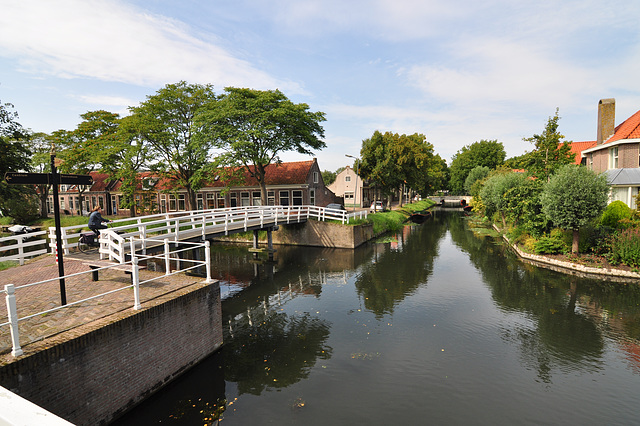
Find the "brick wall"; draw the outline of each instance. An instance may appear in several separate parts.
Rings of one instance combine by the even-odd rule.
[[[374,237],[372,225],[358,225],[354,226],[322,222],[314,220],[310,220],[304,223],[291,225],[281,225],[278,231],[273,233],[273,240],[274,244],[300,245],[312,246],[343,248],[355,248]]]
[[[638,148],[640,144],[620,144],[619,147],[619,153],[618,151],[619,159],[619,168],[635,168],[639,167],[639,153]]]
[[[96,424],[107,423],[135,405],[219,348],[222,343],[221,310],[219,285],[215,284],[202,285],[195,290],[97,329],[24,358],[0,368],[0,385],[75,424]]]

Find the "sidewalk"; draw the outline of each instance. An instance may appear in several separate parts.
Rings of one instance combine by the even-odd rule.
[[[113,315],[110,322],[134,312],[133,308],[134,300],[133,289],[129,288],[66,308],[19,322],[20,343],[25,354],[47,346],[46,339],[56,336],[56,340],[64,337],[60,334]],[[19,288],[23,285],[58,277],[58,268],[54,255],[47,255],[22,265],[0,271],[0,289],[4,289],[5,284],[14,284],[19,318],[61,306],[60,285],[59,280],[29,287]],[[126,287],[131,284],[131,277],[122,271],[100,270],[99,281],[93,282],[91,272],[82,275],[65,279],[65,284],[67,304],[106,292]],[[204,281],[202,278],[181,274],[165,277],[163,273],[140,270],[140,282],[155,277],[160,279],[140,285],[140,296],[142,308],[155,305],[168,297],[173,297],[184,292],[185,288]],[[0,328],[0,365],[11,362],[15,358],[10,355],[11,347],[10,329],[8,325]],[[64,258],[65,275],[92,270],[71,254]],[[7,322],[7,311],[4,296],[0,305],[0,323]]]

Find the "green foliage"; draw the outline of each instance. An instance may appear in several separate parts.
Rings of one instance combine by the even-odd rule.
[[[188,209],[196,209],[196,193],[203,185],[207,176],[203,171],[210,162],[210,155],[213,148],[213,138],[208,134],[202,136],[202,127],[194,122],[198,114],[215,108],[217,99],[211,85],[190,84],[181,81],[175,84],[168,84],[138,106],[130,108],[132,115],[128,124],[130,133],[149,146],[149,153],[154,156],[149,159],[153,165],[153,169],[162,176],[170,179],[176,186],[186,188]]]
[[[474,186],[475,183],[481,181],[486,178],[489,174],[490,170],[487,166],[477,166],[471,170],[468,175],[465,181],[464,186],[464,190],[469,194],[473,195],[472,188],[479,191],[480,187],[479,185]]]
[[[506,172],[501,172],[493,175],[486,181],[480,192],[480,197],[485,207],[485,213],[487,217],[493,216],[496,212],[500,212],[504,218],[509,201],[506,195],[509,190],[522,184],[526,178],[522,173]]]
[[[632,210],[623,202],[618,200],[609,204],[605,209],[601,217],[600,222],[603,226],[614,228],[619,228],[624,227],[620,222],[625,219],[630,219],[632,215]]]
[[[335,182],[337,174],[336,172],[332,172],[327,170],[321,172],[322,178],[325,185],[327,186]]]
[[[265,168],[272,163],[279,163],[281,153],[292,151],[312,156],[313,152],[327,146],[321,139],[325,136],[321,123],[326,120],[324,112],[312,112],[306,103],[295,104],[278,90],[265,91],[239,88],[227,87],[224,95],[200,112],[196,120],[196,126],[203,131],[198,138],[202,143],[213,140],[214,146],[224,151],[218,158],[219,164],[229,166],[241,166],[258,181],[261,188],[262,204],[267,205],[267,197],[265,177]]]
[[[564,136],[558,132],[559,112],[557,108],[554,117],[549,117],[545,130],[539,135],[524,139],[524,140],[535,144],[535,149],[521,158],[520,165],[534,176],[545,181],[562,166],[573,163],[575,159],[575,154],[571,152],[570,142],[563,141]]]
[[[538,239],[534,244],[534,252],[537,254],[553,254],[562,253],[567,251],[567,246],[565,242],[560,238],[555,236],[543,236]]]
[[[609,250],[608,259],[613,263],[622,263],[634,267],[640,267],[640,229],[625,229],[617,232],[608,239]]]
[[[14,193],[11,198],[2,201],[1,204],[5,214],[13,219],[15,223],[24,225],[29,223],[39,217],[39,205],[37,197],[33,188],[25,187],[22,191]]]
[[[607,201],[609,188],[605,176],[597,174],[584,167],[575,165],[564,165],[557,173],[544,188],[540,197],[544,212],[551,221],[558,227],[569,230],[576,230],[585,225],[592,219],[599,216],[605,209]]]
[[[540,194],[542,190],[542,183],[538,180],[526,178],[520,184],[509,189],[505,194],[505,205],[504,209],[506,218],[512,222],[516,226],[523,229],[523,231],[535,236],[541,235],[547,231],[549,226],[549,221],[546,216],[542,211],[542,205],[540,201]]]
[[[466,180],[471,170],[478,166],[484,166],[493,169],[503,164],[506,156],[503,144],[495,140],[487,141],[485,139],[467,146],[465,146],[454,155],[449,168],[450,176],[450,182],[449,186],[451,191],[456,194],[463,193]]]

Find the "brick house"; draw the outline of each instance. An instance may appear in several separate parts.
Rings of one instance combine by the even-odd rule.
[[[315,158],[309,161],[291,162],[269,165],[266,169],[266,182],[269,205],[309,205],[324,206],[337,200],[336,195],[324,185],[319,167]],[[239,169],[239,175],[232,181],[227,181],[216,175],[196,193],[197,210],[230,207],[261,205],[260,189],[257,181],[243,169]],[[187,192],[182,188],[175,188],[168,179],[161,179],[149,172],[142,172],[136,195],[137,214],[161,213],[186,210]],[[92,172],[94,184],[84,192],[82,211],[86,214],[94,205],[101,205],[107,215],[129,215],[129,209],[122,208],[121,182],[109,180],[109,175]],[[61,210],[68,210],[70,214],[79,214],[80,210],[79,192],[75,186],[62,186],[60,192]],[[54,199],[50,195],[50,205]],[[61,207],[64,206],[72,206],[71,209]]]
[[[640,110],[614,128],[615,120],[615,99],[603,99],[599,101],[598,114],[597,139],[592,147],[582,150],[581,159],[588,168],[597,172],[605,173],[611,187],[610,201],[620,200],[632,208],[637,208],[635,198],[638,194],[640,186]]]

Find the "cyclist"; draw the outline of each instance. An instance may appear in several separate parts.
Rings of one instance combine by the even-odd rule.
[[[95,233],[97,238],[100,234],[100,229],[105,229],[108,227],[103,223],[110,223],[111,221],[103,218],[101,214],[102,208],[98,204],[92,211],[89,217],[88,227]]]

